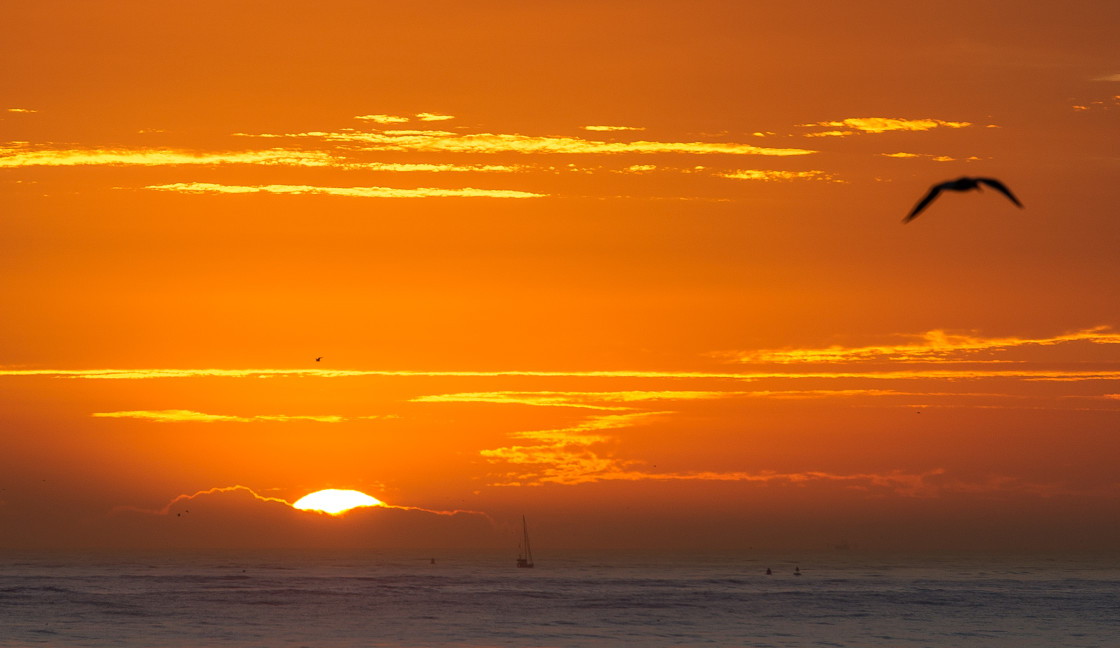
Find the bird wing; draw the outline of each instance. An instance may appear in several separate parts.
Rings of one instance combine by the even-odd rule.
[[[938,196],[945,184],[940,184],[932,187],[930,190],[905,218],[903,219],[903,223],[906,223],[916,218],[919,213]]]
[[[977,181],[995,189],[999,191],[1009,198],[1012,202],[1021,208],[1024,206],[1021,203],[1004,184],[997,180],[988,178],[976,178]]]

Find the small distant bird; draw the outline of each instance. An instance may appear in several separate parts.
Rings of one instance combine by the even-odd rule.
[[[982,185],[986,185],[1002,193],[1020,208],[1024,207],[1020,202],[1002,182],[989,178],[982,178],[962,177],[957,179],[934,185],[925,196],[903,220],[903,224],[910,222],[938,196],[942,190],[965,191],[976,189],[980,190]]]
[[[322,357],[318,357],[315,359],[316,361],[317,362],[321,361]]]

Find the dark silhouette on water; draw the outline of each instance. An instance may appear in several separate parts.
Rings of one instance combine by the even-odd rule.
[[[534,564],[528,537],[527,526],[524,515],[522,516],[523,528],[523,537],[519,547],[518,557],[516,564],[518,568],[533,568]]]
[[[904,219],[902,223],[907,223],[917,217],[921,211],[927,207],[943,190],[961,191],[980,190],[982,185],[986,185],[1002,193],[1022,209],[1023,205],[1020,202],[1002,182],[991,178],[969,177],[962,177],[957,179],[934,185],[922,199]]]

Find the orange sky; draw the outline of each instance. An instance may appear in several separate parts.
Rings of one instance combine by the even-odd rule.
[[[1120,539],[1120,221],[1120,156],[1120,7],[1113,2],[947,2],[931,8],[872,1],[826,5],[799,2],[309,3],[4,3],[0,96],[0,546],[516,546],[513,528],[525,513],[538,547],[805,547],[1042,549],[1114,548]],[[1023,211],[994,191],[943,194],[912,224],[899,222],[932,184],[964,175],[1000,178],[1022,199]],[[331,518],[287,505],[321,488],[359,489],[388,504]]]

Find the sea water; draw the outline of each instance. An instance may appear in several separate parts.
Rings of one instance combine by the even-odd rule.
[[[1116,557],[886,557],[841,550],[813,555],[647,554],[572,552],[538,556],[534,569],[518,569],[505,553],[268,551],[264,552],[98,553],[0,553],[0,646],[307,646],[432,647],[469,646],[636,646],[1067,647],[1120,646],[1120,560]]]

